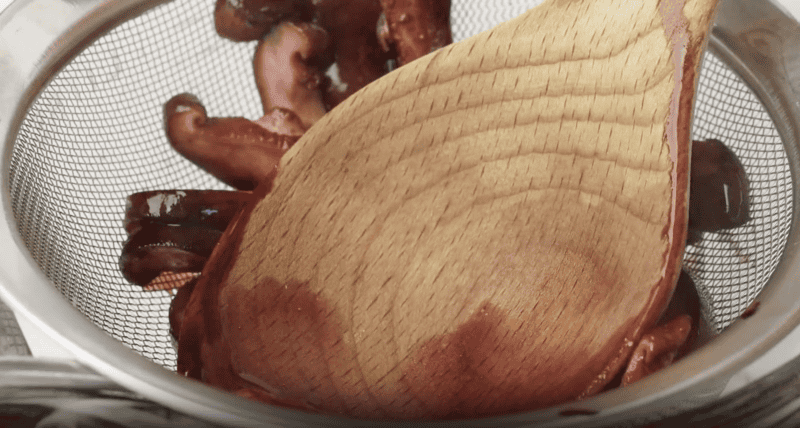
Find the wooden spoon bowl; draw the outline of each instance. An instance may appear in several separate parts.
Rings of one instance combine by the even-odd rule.
[[[487,416],[540,408],[597,393],[619,372],[641,335],[653,326],[668,303],[678,276],[686,233],[691,114],[697,75],[716,1],[596,1],[550,1],[501,26],[423,57],[370,84],[323,117],[284,157],[272,189],[257,189],[264,197],[234,220],[212,255],[188,303],[179,337],[179,371],[245,396],[299,408],[364,418],[420,419]]]

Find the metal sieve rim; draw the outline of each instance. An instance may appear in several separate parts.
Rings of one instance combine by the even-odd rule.
[[[181,411],[225,424],[252,424],[293,420],[305,423],[352,423],[264,405],[239,398],[173,374],[128,349],[89,321],[54,288],[28,253],[14,225],[8,189],[3,188],[0,239],[16,244],[0,267],[0,294],[10,305],[30,318],[43,330],[77,355],[80,361],[110,379],[144,396]],[[799,211],[795,209],[786,252],[761,299],[761,310],[746,323],[736,323],[713,342],[672,367],[630,387],[613,391],[577,404],[582,407],[604,409],[593,421],[607,423],[652,414],[668,415],[716,400],[730,378],[786,337],[800,322],[800,290],[793,290],[791,284],[800,272],[799,237],[796,228]],[[0,15],[0,77],[5,84],[0,89],[0,134],[4,139],[3,175],[8,180],[10,154],[22,119],[38,93],[52,76],[81,49],[115,24],[165,2],[140,0],[115,1],[18,0]],[[787,148],[791,153],[793,175],[797,176],[799,106],[790,99],[800,93],[800,61],[796,58],[787,66],[764,70],[763,52],[737,39],[738,33],[768,25],[797,33],[798,25],[770,2],[751,4],[742,0],[730,0],[721,4],[710,47],[753,88],[772,115]],[[575,403],[521,415],[484,420],[473,423],[518,424],[549,421],[554,427],[578,421],[556,418],[562,409],[574,407]],[[781,51],[768,51],[772,64],[787,64]],[[747,21],[746,17],[774,15],[774,20]],[[788,39],[788,47],[800,52],[800,40]],[[51,10],[59,13],[42,14],[42,10]],[[795,189],[795,207],[800,199]],[[459,421],[458,426],[471,424]]]

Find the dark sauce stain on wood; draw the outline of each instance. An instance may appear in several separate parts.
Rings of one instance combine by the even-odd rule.
[[[537,402],[535,391],[539,384],[525,369],[532,362],[523,360],[525,342],[504,324],[508,315],[491,303],[483,303],[467,321],[457,327],[452,333],[436,336],[425,341],[412,354],[404,375],[409,394],[419,399],[430,410],[429,418],[456,419],[501,415],[541,407],[549,403]]]
[[[416,350],[411,367],[407,369],[404,377],[411,395],[418,396],[425,406],[436,416],[444,418],[466,417],[491,398],[487,395],[493,390],[487,367],[490,354],[498,339],[497,328],[502,321],[503,316],[496,308],[486,303],[469,320],[458,327],[453,333],[437,336],[427,340]]]
[[[231,356],[231,364],[236,376],[242,380],[242,387],[259,390],[268,394],[272,401],[292,407],[311,409],[325,408],[342,411],[346,406],[334,382],[341,369],[341,363],[347,352],[342,345],[343,327],[325,301],[306,284],[294,281],[282,283],[272,278],[268,278],[249,290],[237,289],[223,303],[223,322],[227,327],[227,341],[237,344]],[[251,302],[263,302],[257,306]]]

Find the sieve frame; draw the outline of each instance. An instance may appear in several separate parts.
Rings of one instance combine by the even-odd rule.
[[[760,297],[760,310],[745,322],[736,322],[711,342],[675,365],[629,387],[617,389],[586,400],[531,413],[471,421],[457,421],[457,426],[538,424],[542,426],[595,426],[628,421],[653,421],[708,405],[743,388],[731,388],[729,382],[777,345],[800,335],[800,287],[791,287],[800,274],[800,232],[796,229],[800,218],[800,190],[793,188],[793,213],[786,248],[778,267]],[[167,370],[129,349],[91,322],[65,299],[32,259],[15,226],[8,186],[4,185],[0,199],[0,242],[12,243],[0,265],[0,297],[73,354],[79,362],[120,385],[168,407],[224,425],[302,424],[355,425],[351,420],[319,416],[249,401],[185,378]],[[0,14],[0,125],[3,182],[7,184],[11,153],[21,121],[43,87],[72,58],[113,26],[169,0],[17,0]],[[771,1],[726,0],[721,3],[708,46],[751,87],[772,117],[789,155],[793,181],[798,180],[800,146],[800,26]],[[560,410],[575,408],[603,409],[598,415],[558,418]],[[789,358],[774,367],[793,365],[800,370],[800,358]]]

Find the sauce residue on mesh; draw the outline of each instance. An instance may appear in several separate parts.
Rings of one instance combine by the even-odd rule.
[[[749,306],[745,310],[740,316],[741,319],[746,319],[750,317],[755,314],[758,309],[760,305],[760,301],[756,300]]]

